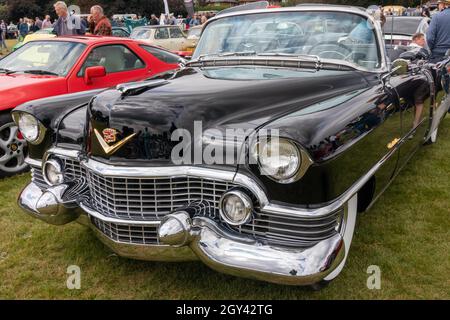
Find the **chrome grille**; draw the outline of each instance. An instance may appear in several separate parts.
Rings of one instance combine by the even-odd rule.
[[[106,216],[125,219],[152,220],[159,220],[165,215],[176,209],[186,205],[193,201],[204,200],[210,202],[214,207],[218,215],[218,206],[220,198],[223,193],[234,186],[232,183],[194,177],[146,178],[110,177],[102,176],[88,170],[87,175],[91,196],[91,204],[94,209]]]
[[[109,238],[117,242],[134,244],[151,245],[158,245],[159,243],[157,235],[157,226],[145,226],[122,224],[112,223],[103,221],[96,218],[92,217],[92,221],[99,231]]]
[[[45,181],[43,177],[42,169],[38,167],[32,167],[31,170],[31,179],[37,186],[41,188],[45,188],[49,186]]]
[[[270,213],[254,212],[252,221],[242,226],[232,227],[240,233],[250,235],[273,244],[287,245],[292,246],[310,246],[322,240],[329,238],[338,230],[342,216],[342,211],[337,211],[332,214],[321,218],[307,218],[295,216],[275,214]]]
[[[77,179],[81,177],[86,177],[86,168],[82,167],[79,161],[74,159],[68,158],[63,158],[65,171],[64,173],[67,178],[72,179]]]

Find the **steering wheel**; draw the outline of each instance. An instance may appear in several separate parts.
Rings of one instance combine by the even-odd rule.
[[[330,50],[322,51],[316,54],[316,55],[320,57],[324,53],[334,53],[342,57],[346,60],[351,56],[353,51],[351,48],[344,44],[339,42],[331,41],[323,41],[325,42],[320,42],[313,46],[308,52],[308,54],[314,54],[312,53],[315,49],[317,52],[319,47],[325,45],[331,45],[329,44],[335,45],[343,49],[349,53],[347,55],[341,52],[333,50]]]

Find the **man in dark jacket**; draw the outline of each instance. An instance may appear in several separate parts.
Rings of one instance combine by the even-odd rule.
[[[427,40],[428,46],[431,51],[432,55],[431,59],[434,61],[440,60],[444,57],[447,50],[450,49],[450,8],[446,8],[441,12],[434,15],[431,21],[430,26],[427,32]],[[450,3],[446,1],[446,4]]]

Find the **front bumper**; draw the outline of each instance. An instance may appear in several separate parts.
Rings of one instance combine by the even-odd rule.
[[[235,233],[225,228],[214,220],[204,216],[193,216],[180,209],[164,217],[162,221],[141,221],[118,219],[104,216],[82,202],[70,200],[73,190],[81,187],[76,185],[61,185],[43,190],[32,181],[21,193],[18,200],[19,206],[32,216],[51,224],[61,225],[73,221],[77,221],[92,228],[99,239],[120,256],[144,260],[169,261],[182,261],[198,259],[217,271],[241,277],[251,278],[275,283],[291,285],[305,285],[312,284],[324,279],[330,280],[336,276],[344,265],[353,232],[354,222],[353,214],[356,213],[356,195],[346,203],[341,228],[334,235],[307,248],[295,248],[268,244],[245,235]],[[131,227],[138,226],[156,225],[159,242],[155,245],[125,243],[112,239],[99,230],[94,221]]]

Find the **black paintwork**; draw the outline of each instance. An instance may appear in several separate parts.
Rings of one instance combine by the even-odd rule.
[[[80,111],[76,112],[75,111],[86,106],[89,101],[97,94],[105,90],[99,89],[45,98],[30,101],[16,107],[13,111],[26,112],[32,114],[47,128],[46,137],[40,145],[35,145],[29,144],[28,151],[30,157],[36,159],[41,159],[47,149],[53,144],[58,142],[69,143],[71,148],[76,148],[81,149],[81,143],[84,139],[84,132],[79,129],[85,126],[86,118],[86,114],[84,110],[83,116],[79,117]],[[70,114],[74,111],[76,119],[72,120]],[[56,139],[56,132],[58,132],[60,139]]]
[[[434,99],[429,90],[426,94],[427,105],[413,139],[406,139],[401,148],[388,149],[388,143],[411,134],[415,88],[422,84],[431,84],[423,74],[388,77],[385,83],[380,79],[384,74],[366,73],[357,71],[303,70],[263,67],[241,67],[187,68],[178,72],[164,84],[129,95],[124,95],[116,90],[108,90],[96,96],[87,108],[88,126],[81,130],[85,108],[74,110],[59,104],[61,114],[50,108],[38,111],[34,108],[27,110],[34,113],[54,130],[59,124],[59,131],[52,143],[60,146],[83,149],[86,154],[101,161],[121,165],[140,165],[144,166],[171,165],[170,152],[175,143],[169,139],[175,129],[187,129],[192,135],[194,121],[202,121],[203,130],[214,128],[223,133],[228,128],[259,129],[279,129],[281,136],[291,139],[307,151],[314,162],[303,178],[292,184],[280,184],[260,175],[257,166],[247,164],[227,165],[227,169],[236,170],[252,176],[262,185],[271,201],[301,206],[317,206],[337,198],[381,159],[390,156],[375,176],[376,182],[375,193],[379,193],[392,178],[402,163],[422,142],[428,126]],[[112,156],[107,156],[92,133],[95,128],[100,132],[105,128],[116,128],[119,132],[118,140],[133,133],[139,134]],[[236,148],[246,153],[245,144],[237,143]],[[446,93],[438,87],[438,93],[446,97]],[[41,145],[43,151],[49,146]]]

